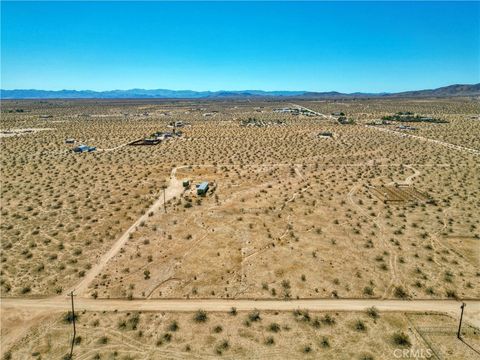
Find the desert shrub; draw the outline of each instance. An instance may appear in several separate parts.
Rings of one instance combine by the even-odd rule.
[[[269,330],[269,331],[273,332],[277,333],[276,332],[280,331],[280,326],[276,323],[271,323],[268,328]]]
[[[366,310],[368,315],[373,318],[375,319],[379,317],[379,312],[377,308],[373,306],[374,307],[371,307]]]
[[[146,280],[150,279],[150,271],[148,270],[144,270],[144,279]]]
[[[309,353],[313,352],[312,351],[312,349],[310,345],[307,345],[302,348],[302,352],[306,354]]]
[[[406,291],[403,287],[399,286],[400,287],[396,287],[394,293],[395,297],[403,299],[408,297],[408,293]]]
[[[213,332],[218,333],[222,332],[223,330],[222,326],[218,325],[213,328]]]
[[[293,315],[294,315],[296,320],[299,321],[309,322],[311,319],[309,314],[307,310],[302,310],[296,309],[298,310],[294,310]]]
[[[322,322],[328,325],[334,325],[336,321],[335,320],[333,317],[328,314],[327,314],[323,317]]]
[[[139,322],[140,320],[140,316],[138,312],[136,312],[132,314],[132,315],[128,320],[128,325],[132,330],[136,330]]]
[[[119,320],[118,323],[118,325],[117,325],[120,330],[123,330],[127,328],[127,324],[125,320]]]
[[[366,331],[367,328],[366,327],[365,323],[361,320],[357,320],[354,327],[356,329],[354,330],[361,331]]]
[[[176,331],[179,329],[179,326],[177,321],[172,321],[168,327],[169,331],[175,332]]]
[[[228,340],[223,340],[222,342],[215,347],[215,352],[220,355],[230,347]]]
[[[268,345],[273,345],[275,342],[273,337],[272,336],[268,336],[265,340],[265,344]]]
[[[118,323],[118,328],[122,330],[136,330],[139,322],[140,322],[140,317],[139,313],[135,312],[130,316],[126,319],[120,319]]]
[[[446,292],[446,296],[449,298],[457,298],[457,295],[455,291],[453,290],[448,290],[447,288]]]
[[[372,296],[374,295],[374,291],[372,287],[370,286],[366,286],[363,290],[363,292],[365,295]]]
[[[200,323],[206,322],[208,319],[207,313],[206,312],[202,310],[198,310],[195,314],[194,317],[194,321]]]
[[[255,310],[250,313],[249,313],[248,317],[249,321],[253,322],[260,321],[261,319],[260,314],[258,310]]]
[[[283,290],[287,290],[291,288],[291,286],[289,280],[284,279],[281,284],[283,285],[281,286],[285,289]]]
[[[78,315],[77,313],[73,314],[72,311],[69,311],[63,315],[63,321],[66,323],[71,323],[74,321],[72,320],[78,321]]]
[[[320,328],[321,326],[321,322],[319,318],[317,316],[311,323],[311,325],[315,328]]]
[[[411,342],[409,337],[406,333],[402,332],[397,332],[393,334],[392,337],[394,344],[401,346],[409,347],[411,346]]]

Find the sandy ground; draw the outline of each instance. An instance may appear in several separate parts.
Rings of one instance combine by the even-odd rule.
[[[128,240],[131,234],[135,232],[142,222],[144,222],[155,213],[163,211],[163,204],[179,196],[183,191],[182,181],[175,178],[176,168],[172,170],[168,185],[164,192],[162,191],[159,197],[144,214],[139,217],[117,240],[109,250],[101,258],[87,273],[80,283],[74,286],[65,293],[67,294],[73,291],[73,292],[79,295],[83,295],[91,282],[103,269],[112,257],[114,257]]]
[[[234,358],[324,357],[333,358],[392,358],[394,330],[407,332],[413,347],[432,348],[447,359],[469,359],[477,354],[480,311],[478,283],[478,233],[478,139],[471,136],[478,125],[463,119],[478,110],[471,101],[430,102],[308,102],[291,105],[311,112],[314,116],[285,116],[280,127],[271,126],[279,115],[271,111],[279,104],[265,104],[185,103],[109,106],[79,102],[67,106],[41,110],[41,114],[51,111],[53,120],[41,120],[56,130],[48,135],[36,131],[33,137],[6,137],[1,157],[7,176],[2,181],[2,296],[0,310],[2,322],[2,354],[11,348],[13,358],[39,357],[61,358],[68,349],[69,325],[58,318],[71,307],[67,293],[74,291],[84,342],[78,345],[79,358],[115,358],[117,351],[126,358],[191,358],[190,345],[199,351],[198,359],[222,356]],[[424,113],[440,112],[453,124],[420,126],[418,136],[365,126],[366,122],[407,106]],[[216,324],[226,321],[233,306],[240,312],[260,311],[270,323],[277,315],[283,331],[273,340],[280,347],[273,349],[267,343],[271,331],[267,323],[250,324],[246,313],[218,331],[192,322],[193,313],[202,308]],[[186,115],[191,123],[181,140],[152,147],[130,148],[124,144],[165,126],[173,119],[183,120]],[[430,195],[433,202],[385,204],[370,195],[371,186],[390,185],[412,186]],[[4,128],[17,128],[22,134],[35,129],[37,108],[30,112],[4,116]],[[318,330],[311,319],[291,318],[293,310],[306,309],[320,318],[329,310],[338,320],[338,329],[322,323]],[[460,303],[457,299],[467,299],[465,314],[470,344],[454,341]],[[71,155],[63,141],[70,136],[103,150],[93,154]],[[196,197],[194,189],[184,192],[180,181],[187,177],[194,183],[208,179],[216,188],[203,198]],[[119,328],[119,322],[141,311],[141,326],[129,335]],[[340,126],[329,113],[338,109],[354,115],[359,124]],[[261,116],[260,127],[241,127],[240,120]],[[379,321],[368,318],[364,309],[374,306],[383,314]],[[168,213],[163,214],[164,196],[158,184],[169,174],[165,196]],[[332,141],[318,141],[319,131],[335,132]],[[176,332],[165,324],[178,320],[184,332]],[[365,320],[368,330],[358,330],[357,318]],[[159,329],[174,332],[173,341],[159,333]],[[206,111],[216,114],[210,120],[202,116]],[[329,335],[331,347],[321,343]]]
[[[56,130],[53,128],[26,128],[24,129],[16,129],[0,130],[0,138],[4,138],[8,137],[25,135],[35,133],[41,131]]]
[[[374,126],[367,126],[367,127],[397,135],[397,136],[406,137],[423,141],[425,141],[440,145],[452,149],[471,153],[475,155],[480,155],[480,150],[475,149],[462,146],[453,144],[447,142],[429,138],[424,137],[397,131],[383,128]]]
[[[195,321],[196,312],[92,311],[79,311],[77,319],[77,339],[74,351],[74,359],[211,359],[216,358],[239,359],[314,359],[318,358],[339,359],[391,359],[404,349],[410,355],[420,351],[432,358],[459,359],[474,359],[480,343],[480,334],[465,322],[462,331],[462,342],[456,338],[456,320],[448,315],[430,313],[378,312],[374,318],[366,312],[290,311],[269,311],[265,310],[237,311],[233,314],[207,311],[202,322]],[[65,312],[51,312],[49,316],[34,324],[7,353],[15,360],[30,357],[61,358],[69,351],[72,338],[72,327],[65,319]],[[396,344],[393,336],[400,333],[408,340],[407,345]]]

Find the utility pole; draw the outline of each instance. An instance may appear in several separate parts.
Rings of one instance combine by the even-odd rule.
[[[73,336],[71,346],[70,355],[69,359],[73,359],[73,352],[74,344],[76,336],[76,330],[75,317],[74,302],[74,298],[73,290],[70,294],[71,300],[72,314],[73,332]]]
[[[461,339],[461,328],[463,316],[464,311],[464,307],[467,305],[464,303],[462,303],[461,308],[461,315],[460,319],[459,326],[457,334],[457,338],[460,339]]]
[[[165,191],[165,187],[163,188],[164,202],[164,210],[165,214],[167,212],[166,207],[166,198]]]

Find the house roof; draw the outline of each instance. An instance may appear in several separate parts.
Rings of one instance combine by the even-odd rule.
[[[204,182],[203,182],[198,185],[197,184],[197,189],[204,190],[206,190],[208,187],[209,183],[206,181]]]

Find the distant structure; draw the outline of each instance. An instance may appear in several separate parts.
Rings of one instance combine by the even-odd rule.
[[[197,185],[196,184],[197,191],[197,195],[205,195],[207,192],[209,188],[209,183],[206,181],[201,183]]]
[[[393,115],[384,116],[383,115],[382,120],[392,121],[407,122],[419,122],[436,123],[440,124],[441,123],[448,123],[448,121],[443,119],[434,118],[429,116],[423,116],[416,114],[412,112],[397,112],[397,113]]]
[[[96,147],[89,146],[85,145],[80,145],[74,148],[73,147],[73,152],[80,153],[87,152],[91,152],[96,151]]]
[[[322,137],[328,137],[333,138],[333,133],[329,131],[326,131],[319,133],[319,136]]]
[[[65,143],[68,144],[73,144],[75,143],[75,139],[71,138],[69,138],[65,140]]]
[[[178,137],[182,136],[182,132],[176,132],[175,134],[175,129],[174,127],[174,132],[156,132],[152,134],[148,137],[142,139],[136,140],[128,144],[133,146],[140,145],[154,145],[158,144],[163,141],[173,137],[176,136]]]
[[[403,130],[409,130],[413,131],[417,129],[416,128],[411,126],[405,125],[401,125],[397,127],[398,129]]]
[[[345,116],[340,116],[337,120],[339,124],[346,125],[350,125],[355,124],[355,121],[353,119],[349,119]]]

